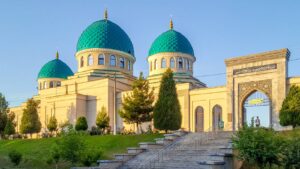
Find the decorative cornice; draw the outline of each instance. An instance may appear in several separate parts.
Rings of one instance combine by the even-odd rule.
[[[232,66],[236,65],[245,64],[253,62],[269,60],[283,58],[289,59],[290,53],[288,49],[286,48],[283,49],[275,50],[261,53],[249,55],[227,59],[225,61],[226,66]]]

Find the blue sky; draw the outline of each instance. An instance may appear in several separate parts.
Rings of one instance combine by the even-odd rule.
[[[291,52],[291,59],[300,58],[300,1],[286,0],[253,0],[249,1],[233,0],[162,0],[87,0],[53,0],[49,1],[28,0],[24,1],[16,0],[2,0],[0,7],[0,64],[0,92],[4,93],[12,106],[16,105],[37,93],[37,75],[41,67],[48,61],[55,58],[56,50],[60,52],[60,58],[65,62],[76,72],[75,50],[77,41],[81,33],[88,25],[97,20],[102,19],[104,10],[108,7],[109,19],[122,27],[127,33],[133,42],[137,61],[134,66],[135,75],[142,71],[148,74],[148,66],[146,60],[147,54],[153,40],[160,34],[168,29],[171,15],[174,22],[174,29],[185,35],[190,41],[194,49],[197,60],[194,66],[194,75],[209,86],[225,85],[225,75],[211,76],[205,75],[224,73],[225,69],[224,59],[232,57],[283,48],[289,48]],[[300,75],[299,60],[289,62],[289,76]]]

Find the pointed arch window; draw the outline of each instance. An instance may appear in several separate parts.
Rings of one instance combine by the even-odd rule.
[[[166,68],[166,59],[164,57],[161,61],[161,68]]]
[[[98,65],[105,65],[105,58],[103,54],[100,54],[98,57]]]
[[[154,63],[154,70],[158,69],[157,68],[157,60],[155,60]]]
[[[55,82],[51,81],[49,87],[52,88],[54,87],[54,83]]]
[[[178,67],[179,69],[183,69],[183,60],[181,56],[178,60]]]
[[[82,56],[80,60],[80,67],[83,67],[84,65],[84,57]]]
[[[152,61],[150,61],[150,71],[152,71]]]
[[[170,66],[171,68],[175,68],[175,59],[172,57],[170,60]]]
[[[128,60],[128,70],[131,70],[131,62],[132,61]]]
[[[190,64],[190,62],[187,58],[186,60],[186,70],[189,70]]]
[[[94,65],[93,64],[93,57],[94,56],[90,55],[88,57],[88,66]]]
[[[125,62],[123,57],[122,56],[119,60],[120,63],[119,64],[120,68],[125,68]]]
[[[111,55],[110,58],[110,65],[112,66],[116,66],[116,59],[115,55]]]

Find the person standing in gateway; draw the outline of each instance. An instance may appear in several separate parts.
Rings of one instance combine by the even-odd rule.
[[[257,115],[255,122],[256,127],[260,127],[260,120],[258,116]]]

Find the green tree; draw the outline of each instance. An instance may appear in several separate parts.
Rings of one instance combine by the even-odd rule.
[[[55,117],[56,116],[51,116],[49,120],[49,123],[47,124],[47,128],[51,133],[57,130],[58,127],[57,120]]]
[[[158,99],[154,107],[154,127],[157,129],[161,130],[165,130],[166,134],[169,130],[177,130],[181,127],[182,117],[181,115],[179,102],[177,96],[176,86],[175,82],[173,78],[173,72],[168,68],[165,73],[164,73],[161,81]]]
[[[297,86],[292,86],[289,91],[288,95],[287,96],[283,102],[282,107],[280,111],[279,117],[280,119],[280,124],[283,126],[287,126],[292,125],[293,129],[298,125],[300,125],[300,88]]]
[[[54,145],[52,148],[51,152],[50,153],[50,157],[47,162],[50,164],[52,164],[54,161],[55,165],[55,168],[58,169],[58,164],[61,158],[61,153],[57,145]]]
[[[3,136],[5,127],[6,127],[7,119],[7,114],[9,110],[8,107],[8,102],[6,100],[4,94],[3,96],[1,92],[0,94],[0,136]]]
[[[283,147],[282,154],[283,156],[281,160],[282,164],[283,165],[285,169],[296,169],[300,168],[300,135],[295,135],[285,141],[285,145]]]
[[[4,130],[4,134],[7,135],[15,134],[15,126],[16,126],[14,122],[15,116],[16,115],[12,112],[11,111],[8,115],[7,122]]]
[[[79,117],[76,122],[75,129],[77,131],[84,131],[88,129],[88,126],[87,121],[85,117]]]
[[[104,132],[107,127],[109,127],[109,123],[110,119],[106,110],[105,107],[102,107],[100,112],[97,115],[96,120],[96,124],[97,126],[101,131],[103,134]]]
[[[59,141],[56,144],[58,148],[59,149],[56,149],[60,151],[60,155],[63,160],[71,162],[73,164],[81,160],[81,155],[85,152],[86,146],[86,144],[82,136],[75,133],[70,133],[61,137]]]
[[[124,119],[124,121],[130,124],[136,124],[138,134],[140,130],[139,127],[140,123],[151,121],[153,117],[152,110],[153,112],[154,92],[154,88],[150,89],[149,84],[149,82],[143,77],[143,73],[141,71],[139,78],[134,81],[132,87],[132,93],[127,94],[124,98],[124,102],[122,104],[123,109],[119,111],[120,116]]]
[[[39,102],[34,100],[35,99],[28,99],[27,102],[26,107],[27,108],[23,109],[23,115],[21,121],[20,128],[20,132],[24,134],[28,134],[32,135],[32,133],[36,133],[40,132],[41,128],[41,122],[40,122],[37,109],[38,109]]]
[[[80,160],[83,165],[89,167],[92,165],[92,164],[97,162],[97,160],[99,160],[102,154],[102,152],[101,151],[97,151],[97,149],[95,148],[93,149],[86,149],[81,155],[81,160]]]
[[[15,166],[18,166],[19,164],[22,160],[22,154],[19,152],[15,150],[11,150],[13,151],[10,151],[8,155],[10,159],[11,162],[15,164]]]

